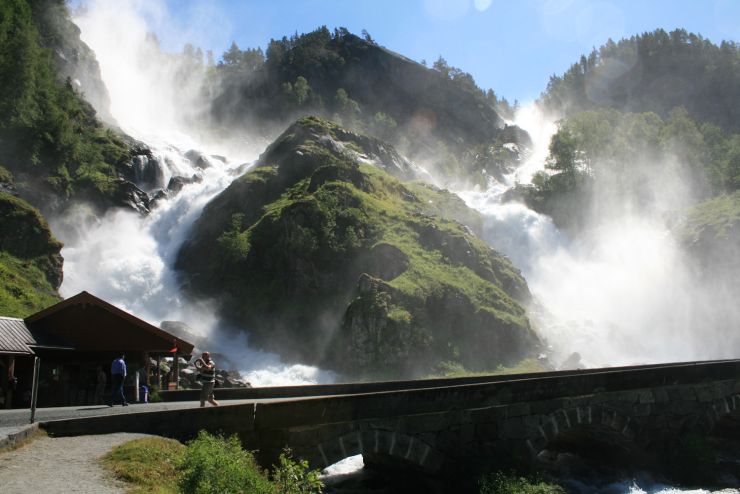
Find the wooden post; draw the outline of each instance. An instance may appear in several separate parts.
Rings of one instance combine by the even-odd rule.
[[[156,371],[157,381],[157,387],[160,388],[162,387],[161,370],[161,355],[157,354],[157,367]]]
[[[38,386],[40,371],[40,358],[36,356],[34,359],[34,368],[32,385],[31,406],[31,410],[30,423],[35,423],[35,415],[37,402]]]
[[[150,377],[149,379],[151,369],[149,353],[148,352],[144,352],[143,354],[144,358],[145,366],[144,364],[145,374],[144,384],[148,387],[150,387]]]
[[[14,372],[15,362],[15,355],[8,355],[7,379],[8,387],[6,394],[5,401],[6,399],[5,408],[8,409],[12,408],[12,406],[14,395],[14,391],[12,387],[13,380],[15,376]]]
[[[175,381],[175,389],[179,389],[179,358],[178,353],[176,350],[173,355],[174,355],[173,360],[174,377]]]

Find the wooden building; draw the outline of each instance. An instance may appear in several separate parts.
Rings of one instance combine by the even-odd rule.
[[[101,395],[96,390],[103,377],[100,371],[105,375],[105,397],[110,393],[110,368],[112,360],[121,352],[125,353],[128,372],[126,383],[127,392],[132,399],[136,373],[143,385],[159,374],[159,362],[162,357],[173,357],[174,371],[172,375],[173,387],[177,387],[179,357],[184,356],[189,359],[193,349],[193,345],[114,306],[86,292],[76,295],[24,319],[0,318],[0,362],[0,370],[5,375],[0,384],[6,397],[2,406],[20,408],[31,406],[34,360],[40,358],[38,382],[38,407],[101,404]]]

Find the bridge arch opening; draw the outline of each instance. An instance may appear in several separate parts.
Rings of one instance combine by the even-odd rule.
[[[636,449],[634,442],[626,438],[617,431],[607,427],[590,425],[572,428],[559,434],[547,443],[543,449],[537,455],[538,462],[553,465],[565,462],[592,462],[603,465],[625,466],[634,464]]]
[[[428,485],[430,493],[435,491],[435,478],[440,472],[444,464],[444,458],[439,451],[415,437],[392,431],[373,430],[369,431],[355,431],[325,441],[316,446],[312,467],[323,468],[327,485],[367,486],[379,481],[381,485],[391,484],[397,486],[407,485],[416,489],[421,485]]]
[[[436,474],[442,467],[444,463],[444,457],[440,451],[415,437],[394,431],[376,430],[368,431],[355,431],[344,434],[325,441],[317,445],[315,453],[311,455],[315,460],[316,466],[323,468],[333,465],[349,457],[361,455],[366,466],[402,465],[408,472],[408,468],[429,474]]]
[[[615,467],[625,467],[637,465],[644,460],[643,455],[635,440],[635,434],[632,428],[632,418],[616,410],[600,407],[588,407],[588,408],[567,410],[563,409],[541,417],[527,443],[537,468],[549,468],[562,470],[564,468],[577,469],[581,467],[589,469],[596,465],[611,465]]]
[[[740,394],[733,394],[709,404],[706,409],[704,417],[702,417],[710,438],[721,438],[736,441],[740,441]]]

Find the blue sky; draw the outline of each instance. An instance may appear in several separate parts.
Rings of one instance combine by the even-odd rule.
[[[356,33],[366,28],[378,43],[417,61],[424,59],[431,64],[440,54],[452,65],[471,73],[480,87],[494,89],[498,95],[523,102],[536,98],[545,87],[550,75],[562,73],[583,54],[600,45],[610,37],[614,40],[662,27],[667,30],[682,27],[717,42],[724,39],[740,41],[740,0],[623,0],[617,1],[553,0],[542,1],[528,0],[311,0],[299,1],[261,0],[164,0],[156,10],[148,0],[130,0],[144,8],[149,23],[167,49],[178,51],[187,40],[220,56],[233,40],[242,48],[259,46],[264,48],[269,39],[312,30],[321,25],[332,28],[343,26]]]

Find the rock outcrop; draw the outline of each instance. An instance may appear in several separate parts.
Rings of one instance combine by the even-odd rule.
[[[426,374],[442,361],[458,361],[472,369],[490,369],[517,361],[535,350],[538,344],[522,306],[530,297],[526,282],[506,258],[492,250],[473,234],[481,219],[454,195],[420,183],[400,181],[414,176],[414,168],[388,145],[311,116],[294,123],[264,152],[255,168],[238,179],[206,206],[175,262],[185,288],[192,296],[217,299],[222,316],[249,332],[250,342],[285,356],[333,368],[353,377],[408,377]],[[469,219],[470,227],[460,222]]]

